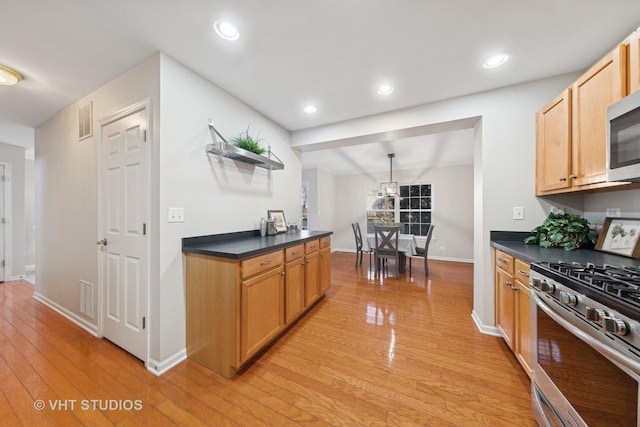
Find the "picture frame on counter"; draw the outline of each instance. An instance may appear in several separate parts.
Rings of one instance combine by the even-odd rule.
[[[288,231],[288,227],[283,210],[268,210],[268,215],[269,219],[275,220],[275,227],[277,233],[285,233]]]
[[[630,218],[606,217],[603,226],[595,246],[596,250],[602,251],[634,258],[640,258],[640,218]]]

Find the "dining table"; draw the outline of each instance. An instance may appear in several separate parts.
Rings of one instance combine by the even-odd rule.
[[[398,250],[401,254],[400,259],[399,272],[404,272],[406,264],[406,258],[417,255],[417,243],[414,234],[398,234]],[[369,248],[374,251],[376,246],[375,241],[375,233],[367,233],[367,243]]]

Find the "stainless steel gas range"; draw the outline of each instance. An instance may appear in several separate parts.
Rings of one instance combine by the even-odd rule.
[[[531,263],[530,285],[532,314],[532,347],[534,355],[532,384],[533,410],[538,424],[546,426],[640,426],[639,405],[640,361],[640,268],[608,265],[558,263]]]

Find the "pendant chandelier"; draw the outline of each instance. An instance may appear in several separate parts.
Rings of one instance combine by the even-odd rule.
[[[384,195],[389,196],[393,196],[398,195],[398,182],[393,181],[392,172],[392,165],[395,154],[391,153],[388,156],[390,164],[390,169],[389,182],[380,182],[380,192]]]

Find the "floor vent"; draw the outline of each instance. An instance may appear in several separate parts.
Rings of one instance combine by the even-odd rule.
[[[80,305],[79,309],[80,313],[88,317],[89,318],[93,319],[93,286],[91,283],[81,280],[80,281]]]
[[[90,137],[93,135],[93,122],[92,105],[92,101],[91,101],[79,109],[79,141]]]

